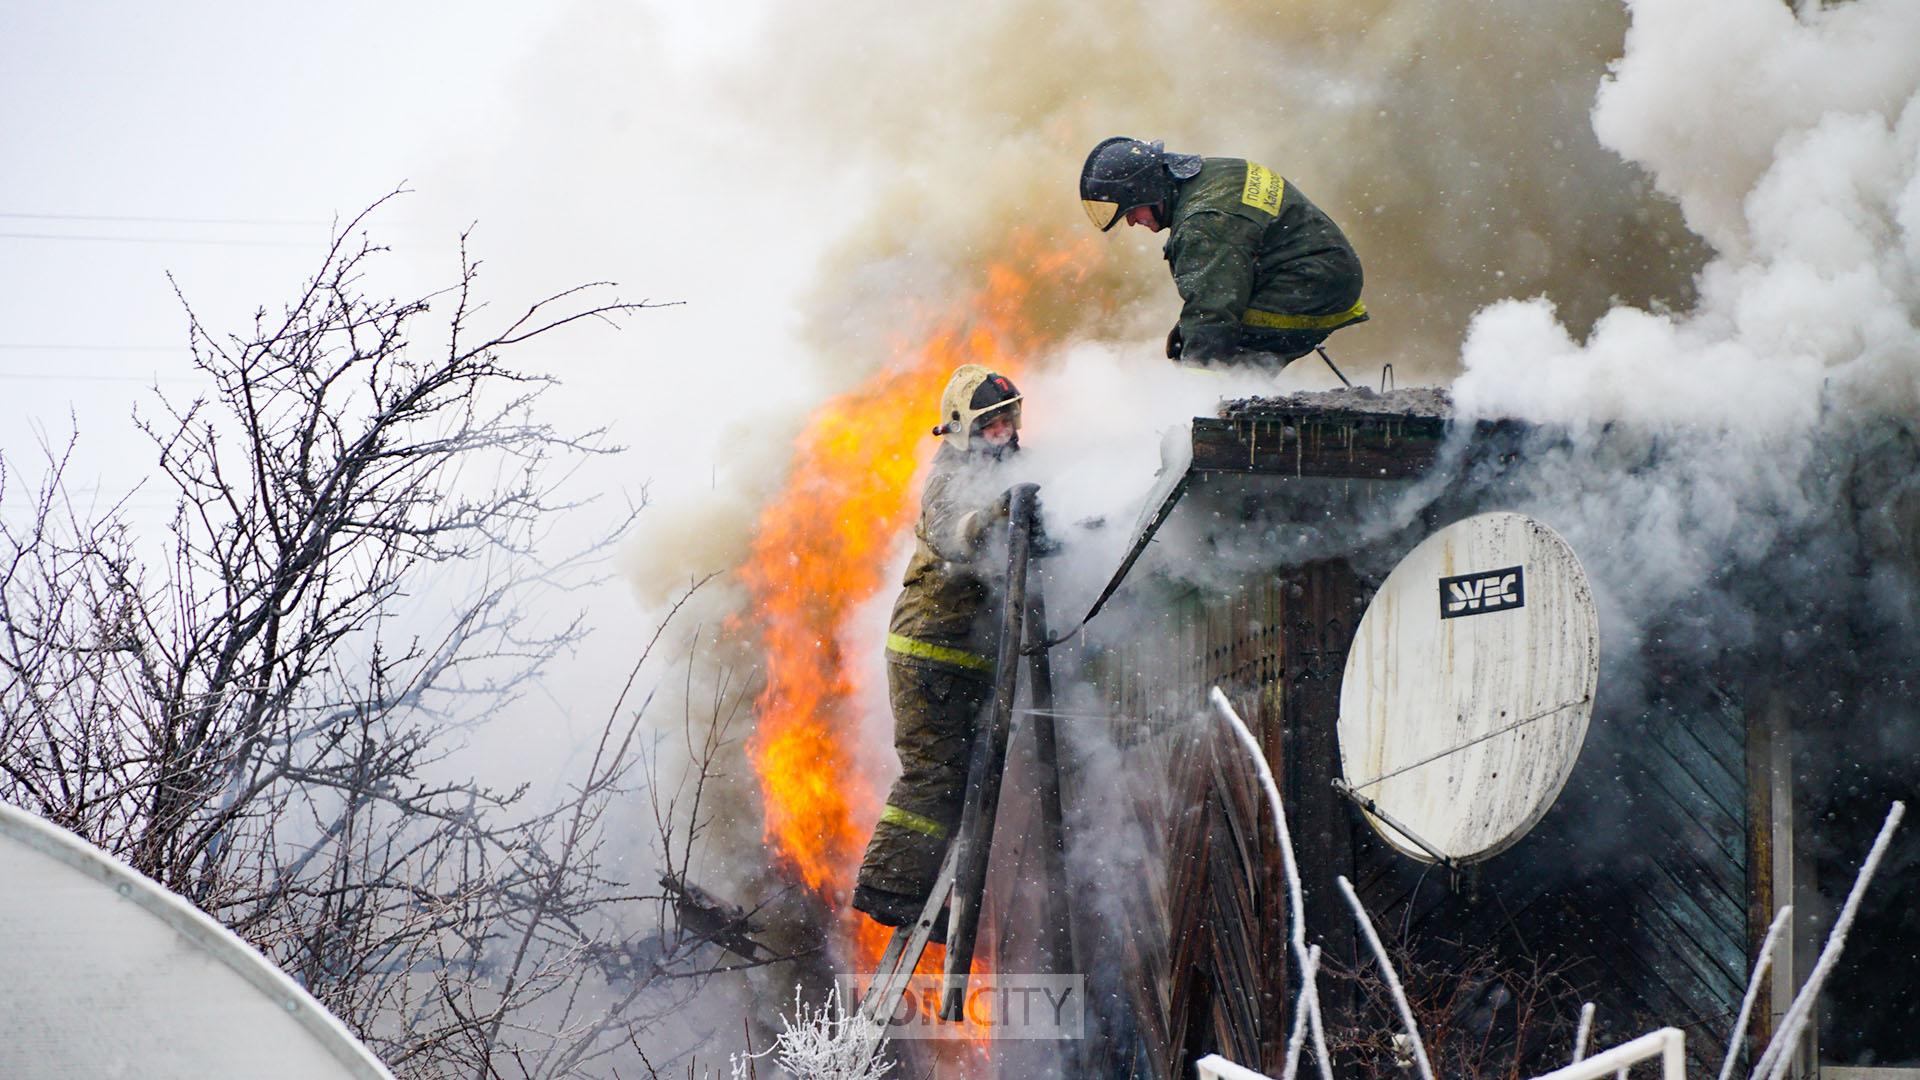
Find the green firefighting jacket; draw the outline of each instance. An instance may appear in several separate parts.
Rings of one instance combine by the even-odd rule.
[[[915,530],[916,542],[890,622],[887,649],[890,659],[916,666],[927,666],[988,680],[992,679],[998,630],[990,598],[992,592],[980,565],[991,525],[1003,519],[1000,509],[1005,481],[996,458],[987,450],[962,451],[953,443],[944,443],[936,454],[924,488],[920,515]]]
[[[1196,177],[1179,183],[1169,213],[1169,235],[1164,252],[1184,303],[1179,323],[1184,359],[1212,361],[1285,341],[1323,337],[1334,329],[1368,318],[1361,299],[1362,269],[1357,256],[1339,227],[1301,192],[1277,173],[1241,159],[1208,157]]]

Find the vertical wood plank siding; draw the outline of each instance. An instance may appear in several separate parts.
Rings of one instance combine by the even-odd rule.
[[[1330,889],[1335,873],[1352,876],[1385,937],[1406,929],[1419,959],[1445,963],[1455,942],[1487,947],[1509,962],[1548,958],[1599,1003],[1603,1034],[1629,1035],[1659,1022],[1687,1027],[1693,1072],[1714,1070],[1744,985],[1750,948],[1748,732],[1739,705],[1676,668],[1665,697],[1624,712],[1603,701],[1574,775],[1556,805],[1528,837],[1452,885],[1444,874],[1392,852],[1326,786],[1339,761],[1333,735],[1345,651],[1369,593],[1344,563],[1280,570],[1208,592],[1161,590],[1148,632],[1107,640],[1097,634],[1062,651],[1060,667],[1099,687],[1098,719],[1062,721],[1069,760],[1099,742],[1123,762],[1125,815],[1146,843],[1137,865],[1101,879],[1125,925],[1094,927],[1083,913],[1075,937],[1115,971],[1094,1001],[1117,1014],[1100,1022],[1119,1038],[1088,1050],[1091,1076],[1187,1076],[1195,1059],[1215,1051],[1274,1070],[1283,1056],[1289,997],[1284,889],[1273,833],[1248,765],[1203,708],[1205,690],[1218,683],[1233,697],[1281,779],[1309,892],[1309,930],[1335,958],[1353,958],[1352,926]],[[1091,773],[1070,767],[1065,796],[1084,805]]]
[[[1354,962],[1354,928],[1332,889],[1335,874],[1349,875],[1388,941],[1405,936],[1416,961],[1446,964],[1471,947],[1523,968],[1535,960],[1559,967],[1599,1007],[1601,1043],[1669,1023],[1687,1028],[1691,1075],[1710,1075],[1718,1063],[1770,905],[1753,883],[1769,881],[1755,838],[1766,836],[1764,793],[1754,791],[1766,757],[1751,758],[1745,706],[1716,690],[1701,662],[1662,656],[1657,642],[1639,657],[1605,656],[1594,723],[1566,790],[1530,835],[1458,879],[1392,851],[1329,787],[1339,761],[1334,735],[1345,656],[1371,587],[1343,560],[1218,575],[1203,589],[1138,570],[1104,616],[1055,653],[1068,829],[1076,893],[1074,943],[1094,1008],[1080,1062],[1084,1075],[1168,1079],[1191,1075],[1194,1060],[1214,1051],[1277,1074],[1283,1057],[1291,994],[1284,882],[1271,823],[1248,763],[1205,707],[1207,689],[1221,685],[1249,723],[1283,789],[1308,892],[1308,931],[1341,966]],[[1444,422],[1434,419],[1235,417],[1195,423],[1193,471],[1212,478],[1190,490],[1180,513],[1285,521],[1290,508],[1274,476],[1383,487],[1437,463]],[[1455,470],[1496,471],[1518,451],[1522,427],[1484,423]],[[1609,697],[1609,675],[1630,669],[1652,676],[1616,682],[1655,686],[1653,700],[1621,701]],[[1359,1005],[1336,990],[1325,995],[1336,1023]],[[1463,507],[1441,497],[1428,511],[1430,526]],[[995,861],[1022,864],[1016,836]]]

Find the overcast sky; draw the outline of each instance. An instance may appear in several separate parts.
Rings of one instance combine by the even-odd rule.
[[[386,268],[396,289],[450,281],[460,227],[477,221],[473,250],[486,262],[485,294],[503,306],[589,279],[618,281],[621,298],[684,301],[683,307],[636,315],[620,333],[591,329],[519,358],[567,379],[555,413],[562,420],[609,424],[636,451],[622,467],[659,490],[707,481],[706,461],[724,426],[714,410],[793,392],[711,362],[715,342],[776,352],[791,335],[791,294],[815,258],[830,215],[793,212],[779,192],[754,192],[754,217],[736,212],[745,183],[728,144],[757,139],[750,116],[722,107],[713,87],[752,32],[757,5],[727,5],[727,15],[675,4],[376,3],[283,4],[94,2],[45,4],[0,0],[0,140],[8,167],[0,171],[0,451],[17,460],[44,431],[62,437],[74,412],[87,445],[79,483],[119,492],[146,468],[145,454],[129,454],[128,412],[156,377],[167,391],[192,392],[182,314],[168,272],[215,331],[242,331],[253,308],[276,309],[317,266],[331,223],[403,182],[415,191],[372,222],[373,237],[396,248]],[[18,506],[18,477],[5,501]]]
[[[319,266],[332,225],[403,183],[413,191],[371,221],[371,238],[394,248],[373,280],[392,295],[418,296],[456,279],[460,229],[476,224],[471,249],[484,263],[480,294],[504,320],[533,299],[585,281],[616,281],[620,299],[679,303],[632,316],[619,331],[590,325],[516,351],[509,360],[562,378],[542,417],[574,431],[603,425],[630,453],[594,463],[571,492],[608,495],[608,516],[645,485],[658,504],[705,496],[727,440],[761,436],[741,421],[821,396],[795,343],[799,293],[843,218],[800,174],[770,188],[759,168],[785,139],[727,90],[752,46],[761,4],[727,4],[726,11],[660,2],[522,4],[502,2],[146,3],[0,3],[0,448],[11,468],[0,513],[19,514],[42,470],[37,443],[81,432],[68,486],[97,505],[127,498],[136,526],[156,538],[173,499],[155,485],[139,489],[156,456],[129,420],[136,403],[150,412],[154,387],[185,400],[205,385],[190,365],[184,316],[168,274],[215,333],[245,333],[255,308],[277,312]],[[655,615],[617,584],[560,598],[561,607],[587,603],[596,632],[523,710],[533,723],[493,724],[460,768],[503,762],[510,779],[554,771],[575,740],[553,737],[555,720],[587,731],[602,719]]]

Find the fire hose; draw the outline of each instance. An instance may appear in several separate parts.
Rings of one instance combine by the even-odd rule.
[[[1045,637],[1024,647],[1023,652],[1031,655],[1049,650],[1073,638],[1099,613],[1124,582],[1133,567],[1159,529],[1168,518],[1188,487],[1191,474],[1183,474],[1159,505],[1105,587],[1082,618],[1068,630],[1058,635]]]

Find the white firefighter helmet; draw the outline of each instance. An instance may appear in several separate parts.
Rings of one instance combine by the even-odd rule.
[[[941,403],[941,424],[934,429],[935,434],[953,438],[961,450],[968,450],[971,438],[985,418],[1003,410],[1010,410],[1016,432],[1019,425],[1022,396],[1011,380],[979,364],[966,364],[955,369],[943,393]]]

